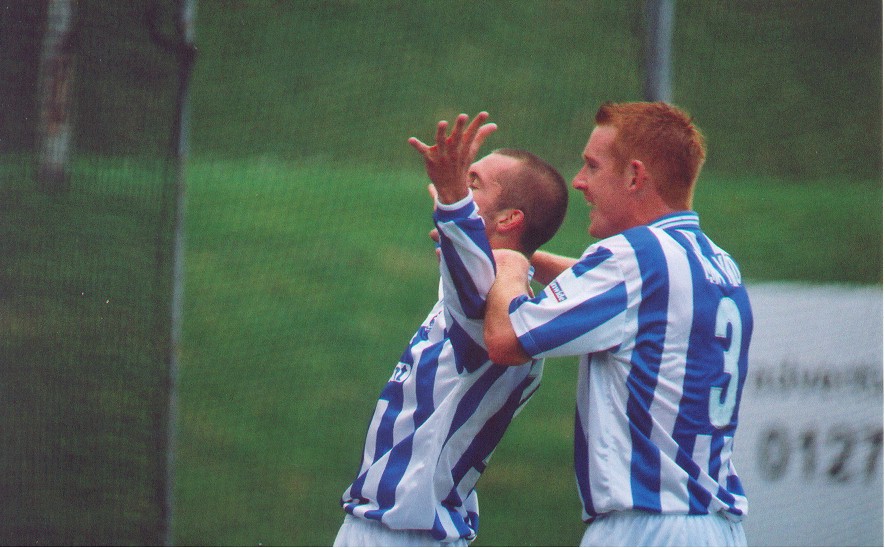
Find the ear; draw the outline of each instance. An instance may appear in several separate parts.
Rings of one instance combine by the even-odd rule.
[[[497,232],[503,235],[509,235],[515,231],[521,231],[524,227],[524,214],[521,210],[508,208],[498,212],[495,217],[495,227]]]
[[[645,186],[648,180],[648,173],[642,161],[634,159],[630,161],[629,168],[630,179],[629,188],[634,191],[641,191]]]

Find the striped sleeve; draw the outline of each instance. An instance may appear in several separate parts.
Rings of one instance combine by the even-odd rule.
[[[447,323],[450,339],[456,354],[456,361],[459,371],[464,368],[472,372],[488,360],[483,337],[483,323],[487,296],[495,277],[495,268],[492,252],[485,230],[485,225],[470,193],[466,198],[454,204],[438,204],[434,213],[434,221],[440,235],[441,260],[440,266],[444,308],[449,319]]]
[[[524,296],[514,299],[510,305],[510,318],[517,336],[525,351],[534,358],[581,355],[611,349],[618,346],[623,340],[628,303],[628,288],[617,257],[608,247],[593,246],[576,265],[564,272],[552,282],[535,299]]]

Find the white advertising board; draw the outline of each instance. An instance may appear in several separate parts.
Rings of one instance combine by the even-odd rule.
[[[742,399],[734,461],[750,502],[749,515],[744,523],[750,546],[883,546],[883,312],[882,289],[878,287],[813,286],[789,284],[748,284],[754,315],[754,328],[750,351],[749,372]]]

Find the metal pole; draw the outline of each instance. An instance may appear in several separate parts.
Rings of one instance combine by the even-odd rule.
[[[78,0],[50,0],[47,6],[47,24],[43,42],[39,70],[39,106],[37,183],[40,190],[49,193],[68,191],[70,186],[69,165],[71,142],[71,102],[77,32],[76,16]]]
[[[189,152],[190,80],[193,65],[196,59],[195,24],[196,0],[180,0],[179,41],[176,48],[179,64],[179,85],[177,97],[176,123],[173,127],[172,145],[175,162],[174,203],[172,257],[172,284],[170,342],[168,358],[168,389],[166,471],[163,511],[165,533],[164,544],[171,547],[174,543],[174,486],[176,463],[176,438],[178,426],[178,389],[184,282],[185,218],[186,185],[185,170]]]
[[[643,93],[645,100],[671,102],[672,98],[671,71],[671,49],[674,18],[674,0],[646,0],[645,76]]]

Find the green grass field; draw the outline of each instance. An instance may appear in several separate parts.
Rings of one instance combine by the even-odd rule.
[[[176,537],[182,545],[330,545],[343,515],[336,502],[356,471],[366,426],[378,395],[404,346],[436,298],[437,266],[429,240],[430,208],[422,172],[348,168],[257,159],[240,162],[194,161],[190,171],[186,300]],[[881,193],[877,182],[793,185],[778,181],[704,178],[695,203],[710,236],[735,255],[747,279],[881,284]],[[482,526],[476,545],[574,545],[583,527],[570,464],[576,364],[564,360],[549,362],[541,390],[512,427],[479,484]],[[587,205],[573,192],[568,219],[549,249],[578,254],[586,245]]]
[[[185,307],[175,499],[175,540],[182,545],[330,545],[343,517],[337,500],[355,473],[367,423],[378,394],[402,349],[435,299],[438,269],[429,238],[431,206],[422,170],[337,166],[321,161],[296,162],[267,158],[222,161],[195,159],[189,169]],[[168,248],[162,211],[163,167],[108,160],[77,161],[71,193],[49,196],[36,192],[26,162],[4,160],[0,169],[0,250],[4,259],[0,272],[0,322],[7,334],[0,359],[4,375],[0,397],[14,412],[2,417],[4,492],[10,494],[0,540],[14,544],[156,544],[158,531],[165,397],[162,348],[166,283],[156,250]],[[695,203],[708,234],[737,258],[748,281],[781,280],[882,285],[882,191],[878,181],[794,184],[772,179],[703,177]],[[571,468],[575,362],[567,360],[549,361],[542,389],[512,426],[479,484],[482,518],[478,545],[572,545],[582,530]],[[577,255],[586,245],[587,205],[574,191],[565,224],[548,249]]]

